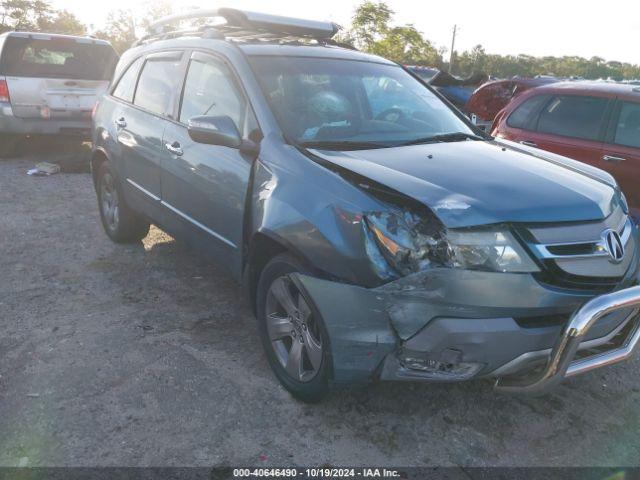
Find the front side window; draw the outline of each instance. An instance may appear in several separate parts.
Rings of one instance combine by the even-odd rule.
[[[542,106],[545,103],[549,100],[549,96],[543,95],[537,95],[528,99],[515,109],[507,120],[507,124],[509,127],[527,130],[531,130],[533,125],[535,122],[535,117],[536,113]]]
[[[254,56],[249,58],[257,78],[287,138],[301,144],[322,143],[370,143],[380,147],[395,146],[425,138],[454,133],[473,135],[473,131],[447,106],[425,86],[398,66],[359,61],[317,58]]]
[[[640,103],[624,102],[621,109],[615,135],[614,143],[619,145],[640,148]]]
[[[112,94],[115,97],[132,103],[139,72],[144,58],[139,58],[129,66],[126,72],[122,76]]]
[[[200,56],[191,60],[185,84],[180,114],[180,122],[187,123],[190,118],[203,115],[214,116],[229,116],[235,123],[241,133],[245,133],[245,121],[250,109],[231,72],[225,64],[211,57]]]
[[[541,112],[538,123],[538,132],[589,140],[598,140],[604,120],[608,103],[608,99],[583,96],[557,96]]]
[[[177,92],[181,68],[181,60],[175,59],[149,59],[145,64],[142,71],[135,94],[134,104],[159,115],[169,115],[172,109],[174,96]]]

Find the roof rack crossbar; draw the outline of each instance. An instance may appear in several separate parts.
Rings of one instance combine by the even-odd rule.
[[[163,40],[177,37],[181,36],[196,35],[201,35],[203,32],[199,29],[188,29],[180,30],[170,31],[158,34],[150,34],[143,37],[136,41],[133,45],[134,47],[149,43],[155,41]]]
[[[197,37],[205,37],[210,34],[213,38],[226,39],[238,42],[272,42],[277,41],[283,43],[299,43],[303,42],[314,41],[322,45],[338,46],[344,48],[355,49],[351,46],[341,44],[331,39],[318,39],[307,37],[303,37],[292,35],[286,35],[270,32],[262,32],[239,29],[229,29],[211,26],[207,26],[196,29],[191,29],[168,31],[161,34],[148,35],[138,40],[133,46],[138,46],[158,41],[190,36]]]
[[[253,32],[265,34],[269,33],[294,36],[301,38],[310,38],[320,40],[329,40],[340,30],[340,26],[331,22],[323,22],[271,15],[228,8],[221,8],[217,9],[200,9],[164,17],[153,23],[149,27],[156,36],[167,32],[166,28],[184,20],[215,18],[224,19],[227,23],[219,26],[224,28],[237,27]]]

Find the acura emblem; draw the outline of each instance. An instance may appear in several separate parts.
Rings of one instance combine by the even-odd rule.
[[[623,258],[625,253],[621,238],[617,231],[610,229],[608,229],[603,232],[602,237],[603,241],[603,245],[605,249],[611,258],[611,262],[617,263],[621,262]]]

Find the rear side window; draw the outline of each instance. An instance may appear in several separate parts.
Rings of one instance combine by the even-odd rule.
[[[509,127],[528,130],[534,130],[535,116],[542,106],[549,100],[550,96],[546,95],[536,95],[526,100],[518,107],[514,111],[507,120],[507,124]]]
[[[624,102],[621,109],[615,135],[614,143],[625,146],[640,148],[640,103]]]
[[[101,81],[110,80],[118,58],[112,46],[79,41],[75,39],[64,38],[38,39],[14,37],[9,36],[6,40],[2,53],[2,58],[0,62],[0,73],[7,76],[53,78],[88,80]]]
[[[608,103],[608,99],[582,96],[560,96],[554,98],[542,111],[539,118],[538,127],[539,132],[575,138],[590,140],[598,140],[604,120]]]
[[[143,58],[140,58],[130,65],[126,72],[122,76],[112,94],[115,97],[123,100],[129,102],[133,101],[134,94],[140,68],[143,62]]]
[[[181,75],[181,60],[173,59],[153,59],[146,62],[141,73],[135,95],[134,104],[160,115],[169,115],[171,108]]]

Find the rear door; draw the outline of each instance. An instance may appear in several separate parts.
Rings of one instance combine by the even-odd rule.
[[[602,151],[599,167],[604,169],[614,176],[624,192],[636,218],[640,218],[640,102],[635,102],[623,100],[618,102],[612,116],[611,127]]]
[[[186,233],[189,239],[199,244],[223,265],[233,268],[233,262],[238,260],[242,241],[245,202],[252,161],[237,149],[223,146],[199,144],[193,141],[188,134],[187,125],[189,119],[200,115],[229,116],[235,123],[244,138],[253,137],[259,131],[255,116],[237,78],[228,64],[219,57],[194,51],[190,59],[178,115],[178,121],[170,123],[165,130],[163,142],[165,148],[162,172],[162,203],[168,210],[167,222],[171,222],[172,231]]]
[[[161,176],[160,170],[161,160],[164,153],[162,143],[164,130],[172,118],[174,101],[180,93],[179,88],[184,66],[182,62],[183,51],[167,51],[149,55],[145,58],[138,78],[132,103],[122,102],[114,113],[113,118],[120,148],[122,181],[128,186],[128,191],[142,201],[136,203],[145,214],[158,221],[160,218]],[[127,71],[114,91],[115,96],[121,83],[125,78]]]
[[[521,143],[562,155],[597,166],[600,160],[607,120],[612,104],[611,100],[605,98],[575,95],[558,95],[551,98],[541,110],[531,130],[522,135]]]
[[[7,38],[3,49],[0,70],[6,77],[14,115],[22,118],[65,119],[83,118],[89,121],[92,109],[97,101],[106,91],[117,60],[117,55],[112,47],[106,42],[83,38],[50,36],[41,34],[28,34],[14,33]]]

